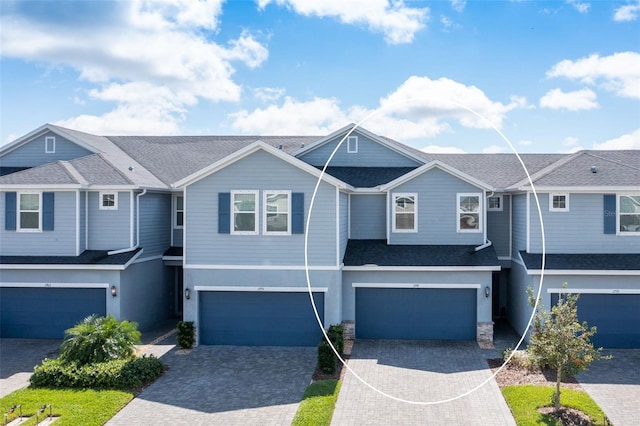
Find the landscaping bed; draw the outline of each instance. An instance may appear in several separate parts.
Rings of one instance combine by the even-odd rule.
[[[336,369],[335,373],[325,373],[317,366],[312,377],[312,381],[315,382],[323,380],[343,380],[344,376],[347,372],[347,368],[338,361],[339,364]],[[342,357],[346,361],[348,360],[351,354],[352,349],[354,341],[352,340],[344,340],[344,345]]]

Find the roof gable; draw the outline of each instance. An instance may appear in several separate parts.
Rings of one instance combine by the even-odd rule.
[[[51,132],[60,136],[88,151],[94,153],[100,152],[99,150],[85,141],[79,138],[67,129],[49,124],[47,123],[6,145],[0,149],[0,157],[1,157],[46,133]]]
[[[448,165],[437,160],[426,164],[380,187],[381,191],[388,191],[417,177],[435,168],[439,169],[464,181],[483,190],[492,190],[491,186]]]

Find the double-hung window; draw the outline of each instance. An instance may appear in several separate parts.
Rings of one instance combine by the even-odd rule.
[[[41,193],[19,193],[18,214],[18,231],[41,231]]]
[[[184,195],[175,195],[175,207],[174,226],[177,228],[182,228],[184,223]]]
[[[619,195],[619,232],[625,234],[629,233],[640,234],[640,194],[635,194],[633,195]]]
[[[549,193],[549,212],[569,212],[569,194]]]
[[[457,194],[457,205],[458,219],[457,232],[480,232],[482,229],[481,225],[482,215],[482,207],[480,202],[481,198],[481,194],[474,193],[466,194]]]
[[[393,232],[413,232],[417,231],[417,194],[413,193],[399,193],[397,194],[393,194],[393,210],[394,214],[393,223]]]
[[[255,234],[259,231],[257,229],[258,195],[258,191],[233,191],[231,195],[233,217],[232,218],[232,234]]]
[[[100,201],[99,208],[101,210],[118,210],[118,201],[117,192],[99,192],[99,203]]]
[[[290,213],[291,209],[291,193],[288,191],[264,191],[264,234],[270,234],[289,235],[291,227],[290,224],[291,217]]]

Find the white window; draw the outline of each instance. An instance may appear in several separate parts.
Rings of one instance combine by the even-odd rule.
[[[18,213],[18,231],[41,231],[41,193],[19,193],[18,197],[19,199],[17,215]]]
[[[184,195],[176,195],[175,198],[174,222],[174,228],[182,228],[184,223]]]
[[[619,195],[618,201],[619,205],[618,210],[619,232],[626,234],[640,234],[640,194],[634,194],[632,195]]]
[[[457,227],[457,232],[482,232],[482,224],[482,207],[480,202],[482,195],[478,193],[462,193],[457,195],[457,210],[458,214]]]
[[[503,209],[502,205],[503,199],[502,195],[497,195],[499,196],[491,196],[487,198],[487,210],[492,211],[502,211]]]
[[[358,137],[356,136],[349,136],[347,139],[347,152],[350,153],[357,153],[358,151]]]
[[[290,225],[291,217],[290,213],[291,207],[291,195],[289,191],[264,191],[264,234],[289,235],[291,227]]]
[[[232,234],[257,234],[258,226],[257,214],[258,210],[258,191],[234,191],[231,193],[232,203]]]
[[[569,212],[569,194],[551,193],[549,195],[549,212]]]
[[[417,232],[417,194],[413,193],[398,193],[393,195],[393,209],[394,214],[393,223],[393,232]]]
[[[55,137],[51,136],[47,136],[49,137],[45,137],[45,153],[55,153]]]
[[[118,199],[117,192],[99,192],[99,210],[117,210],[118,206]]]

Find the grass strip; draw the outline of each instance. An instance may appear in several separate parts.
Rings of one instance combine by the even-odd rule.
[[[292,426],[326,426],[330,424],[341,385],[341,382],[337,380],[323,380],[310,384],[306,389],[302,400],[292,423]]]

